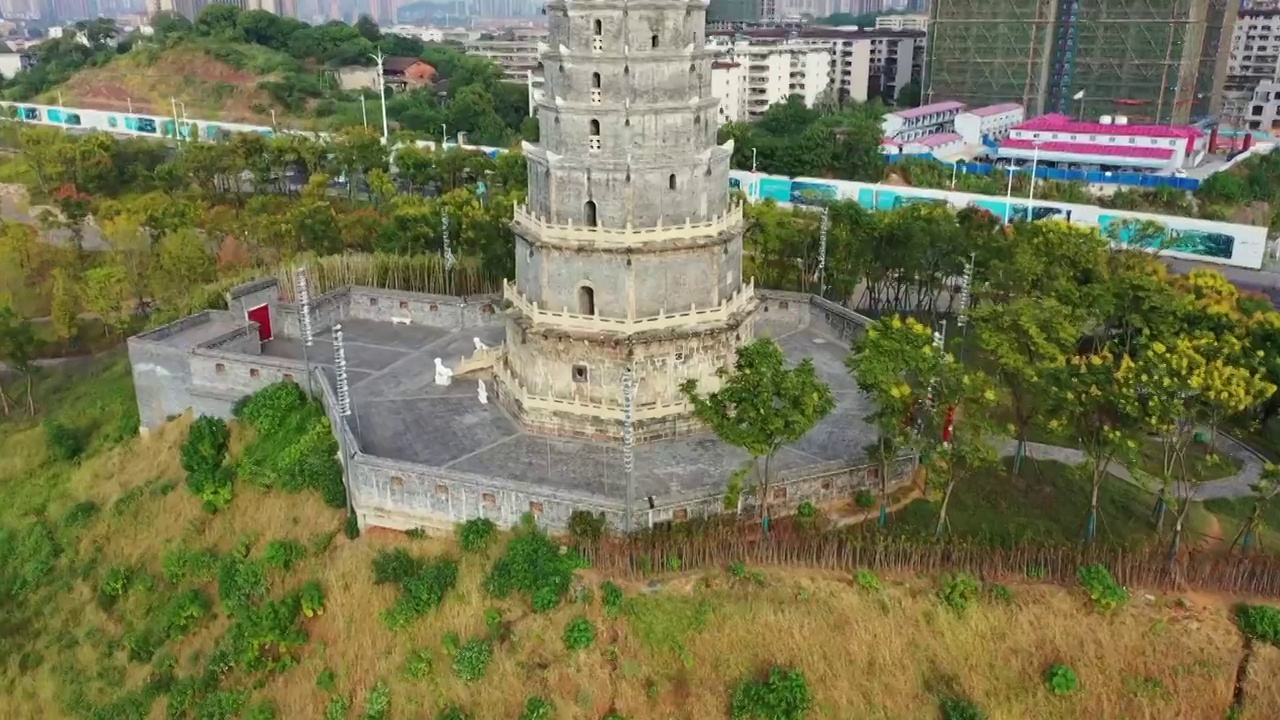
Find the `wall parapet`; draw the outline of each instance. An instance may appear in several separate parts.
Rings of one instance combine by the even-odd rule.
[[[535,323],[547,324],[560,328],[594,332],[610,332],[633,333],[683,327],[696,324],[726,322],[736,314],[746,309],[754,300],[755,287],[753,280],[744,285],[729,298],[712,307],[702,308],[693,305],[686,311],[671,313],[661,310],[657,316],[635,317],[629,309],[627,318],[618,318],[570,313],[567,308],[557,311],[541,308],[538,302],[532,302],[520,292],[514,283],[504,280],[504,298]]]
[[[544,239],[573,242],[587,242],[599,245],[614,246],[629,246],[643,243],[681,240],[699,236],[717,236],[723,233],[736,231],[741,225],[744,217],[742,203],[733,205],[720,215],[704,222],[693,222],[686,218],[684,222],[667,225],[660,223],[653,227],[634,227],[629,223],[623,228],[592,227],[583,225],[553,223],[532,213],[527,205],[517,205],[514,209],[514,224],[531,232]]]
[[[493,371],[507,394],[507,400],[516,402],[528,409],[547,412],[568,412],[577,415],[584,415],[607,421],[622,422],[624,414],[622,404],[607,404],[565,399],[531,394],[509,370],[503,363],[496,363]],[[662,418],[693,411],[689,402],[659,403],[638,405],[633,408],[633,419],[637,422]]]
[[[218,315],[225,315],[227,311],[217,310],[204,310],[143,332],[133,337],[129,341],[148,342],[160,342],[167,338],[197,326],[213,322]]]

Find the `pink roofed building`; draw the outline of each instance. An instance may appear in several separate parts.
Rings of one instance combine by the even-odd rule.
[[[953,131],[955,118],[964,108],[963,102],[945,101],[917,107],[893,111],[885,114],[882,120],[883,137],[900,143],[917,139],[932,134]]]
[[[1207,135],[1193,126],[1129,125],[1122,116],[1104,116],[1100,122],[1079,122],[1059,113],[1034,118],[1011,128],[1007,139],[999,143],[998,158],[1016,161],[1108,169],[1173,173],[1199,164],[1207,152]]]

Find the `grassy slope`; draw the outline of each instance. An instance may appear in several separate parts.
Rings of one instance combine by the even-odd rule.
[[[1142,600],[1108,618],[1089,610],[1078,593],[1030,585],[1018,588],[1012,606],[988,600],[962,618],[940,608],[929,580],[889,578],[884,591],[869,594],[836,574],[770,571],[764,587],[734,586],[723,572],[668,577],[658,593],[627,586],[631,606],[621,619],[605,619],[598,604],[564,607],[549,615],[532,615],[520,601],[492,602],[479,587],[489,558],[465,557],[458,586],[441,608],[406,631],[393,632],[380,625],[377,612],[392,605],[395,590],[371,584],[371,560],[379,548],[402,544],[422,556],[456,551],[449,540],[413,540],[394,533],[370,533],[354,543],[339,537],[288,573],[270,574],[274,594],[314,576],[325,586],[327,612],[306,624],[310,637],[300,665],[250,691],[275,700],[282,718],[322,718],[329,697],[315,682],[326,667],[337,672],[337,692],[355,697],[352,716],[359,717],[366,692],[381,678],[392,690],[392,719],[430,717],[444,702],[461,702],[479,718],[516,718],[526,696],[540,693],[556,701],[556,718],[595,720],[613,703],[630,718],[722,718],[729,686],[764,663],[792,663],[804,669],[818,702],[814,718],[918,718],[935,713],[931,689],[947,683],[978,700],[994,718],[1207,718],[1223,716],[1239,654],[1239,638],[1220,600],[1196,597],[1191,611],[1178,609],[1169,599]],[[0,522],[12,526],[38,515],[49,519],[64,549],[25,636],[40,658],[11,656],[0,670],[0,705],[13,717],[66,718],[69,687],[79,685],[99,705],[146,680],[148,665],[129,662],[117,641],[140,611],[143,593],[134,591],[108,613],[95,604],[95,590],[106,568],[128,563],[159,577],[162,550],[176,543],[227,551],[243,538],[293,538],[307,545],[338,528],[340,516],[312,494],[263,493],[241,484],[231,509],[214,517],[204,513],[182,484],[177,454],[187,423],[174,422],[149,439],[113,444],[132,412],[128,366],[118,359],[77,382],[50,376],[38,388],[41,407],[90,433],[91,458],[78,467],[45,461],[43,433],[29,421],[0,420]],[[514,631],[480,684],[466,686],[450,674],[442,640],[449,631],[467,637],[484,633],[484,610],[499,607]],[[1280,652],[1267,648],[1254,660],[1249,718],[1280,717],[1280,694],[1263,690],[1263,679],[1280,675]],[[194,635],[169,645],[182,676],[197,668],[227,624],[216,618]],[[595,648],[570,657],[559,639],[567,619],[585,610],[602,628]],[[1078,670],[1084,690],[1069,698],[1053,698],[1042,688],[1038,673],[1052,662],[1066,662]],[[404,660],[415,649],[431,650],[436,671],[425,680],[409,681],[399,675]],[[74,523],[80,501],[88,499],[100,508],[88,523]],[[163,717],[164,698],[154,705],[151,717]]]
[[[143,50],[116,57],[104,66],[82,70],[61,86],[40,96],[38,102],[57,104],[58,92],[67,106],[126,112],[130,98],[135,111],[168,116],[172,113],[171,97],[185,104],[188,117],[270,125],[269,109],[273,104],[269,95],[257,87],[258,82],[276,77],[264,69],[292,61],[282,54],[262,47],[245,44],[229,45],[244,56],[243,70],[209,55],[210,43],[192,42],[162,51]]]

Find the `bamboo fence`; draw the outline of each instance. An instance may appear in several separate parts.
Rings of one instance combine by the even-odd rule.
[[[1175,591],[1191,589],[1280,598],[1280,559],[1267,556],[1241,557],[1192,551],[1171,562],[1165,548],[1077,547],[1029,545],[1004,548],[976,545],[928,543],[798,531],[786,527],[764,535],[757,524],[703,529],[701,533],[649,533],[627,537],[608,537],[580,548],[594,568],[613,576],[638,579],[675,569],[692,570],[726,566],[738,560],[749,565],[795,567],[846,572],[863,569],[893,573],[930,574],[965,572],[988,581],[1027,579],[1063,585],[1076,585],[1076,571],[1083,566],[1103,564],[1126,587]]]
[[[491,276],[483,271],[476,258],[461,258],[453,268],[447,268],[445,260],[440,254],[401,255],[374,253],[351,253],[320,257],[309,256],[281,264],[277,270],[282,299],[294,303],[295,269],[301,265],[306,267],[312,295],[317,296],[341,287],[360,286],[391,290],[461,296],[496,293],[501,289],[501,278]]]

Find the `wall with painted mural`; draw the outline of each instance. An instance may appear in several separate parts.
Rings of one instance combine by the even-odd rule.
[[[1264,227],[1103,208],[1097,206],[981,195],[966,193],[855,182],[806,178],[790,178],[731,170],[730,187],[744,192],[750,200],[769,198],[783,204],[813,204],[824,199],[854,200],[862,207],[873,210],[885,210],[912,204],[944,204],[958,210],[971,205],[983,209],[1006,222],[1022,218],[1036,220],[1057,217],[1079,224],[1096,227],[1119,243],[1153,250],[1176,258],[1256,269],[1260,268],[1266,247],[1267,231]],[[1164,230],[1158,233],[1138,231],[1137,221],[1151,221]]]

